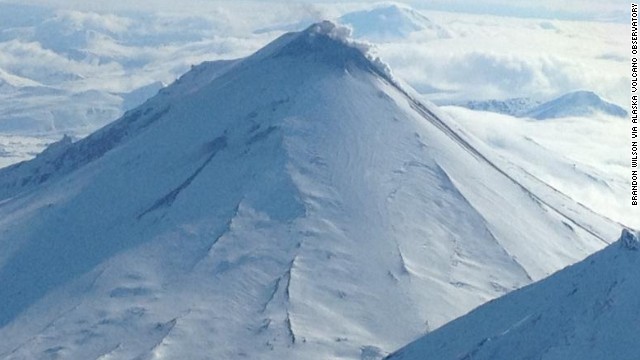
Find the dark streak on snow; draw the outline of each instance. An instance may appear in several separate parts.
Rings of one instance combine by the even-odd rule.
[[[290,314],[288,310],[287,313],[286,319],[285,321],[287,326],[288,332],[291,342],[292,345],[296,343],[296,337],[292,327]]]
[[[164,323],[159,323],[155,326],[154,330],[161,333],[161,336],[149,350],[149,353],[152,353],[161,345],[177,324],[178,318],[176,317],[169,321]],[[143,359],[142,355],[135,359]]]
[[[297,260],[297,254],[293,259],[289,265],[287,272],[285,273],[286,279],[285,296],[285,300],[287,304],[286,315],[286,323],[291,341],[292,345],[296,343],[296,337],[292,325],[291,320],[291,316],[288,307],[288,303],[289,305],[291,296],[290,294],[290,289],[293,267],[294,269],[296,258]],[[301,246],[301,244],[298,245]]]
[[[536,181],[545,185],[552,190],[552,191],[560,196],[570,199],[571,201],[589,212],[593,213],[593,211],[580,202],[574,200],[556,188],[548,184],[521,167],[517,166],[522,172]],[[626,227],[626,225],[621,223],[604,215],[598,214],[597,215],[605,219],[610,222],[614,223],[622,227]],[[576,223],[571,218],[570,221]],[[583,227],[579,223],[578,226]],[[608,244],[610,242],[605,242]],[[552,208],[553,209],[557,211],[556,209]]]
[[[267,300],[260,311],[261,314],[264,314],[268,308],[270,304],[275,298],[276,294],[278,293],[282,286],[283,280],[285,281],[284,289],[285,303],[288,304],[290,300],[290,290],[291,272],[293,268],[295,260],[295,257],[289,265],[285,273],[280,276],[276,279],[271,292]],[[291,315],[287,307],[286,311],[285,326],[286,324],[288,334],[292,345],[296,343],[296,336],[293,329],[291,319]]]
[[[151,212],[164,207],[170,207],[174,202],[180,193],[182,191],[188,187],[207,165],[211,162],[218,152],[226,148],[227,146],[227,136],[220,136],[212,141],[209,148],[210,148],[211,153],[201,166],[196,169],[192,175],[191,175],[177,187],[160,199],[155,202],[152,206],[136,217],[140,219],[145,215]]]
[[[270,293],[267,299],[260,310],[260,314],[265,314],[270,305],[275,298],[277,293],[283,288],[283,281],[284,283],[284,290],[286,312],[285,323],[290,341],[291,345],[295,344],[297,340],[292,324],[291,315],[288,309],[288,304],[290,300],[290,292],[291,274],[296,258],[296,256],[289,264],[285,272],[275,280]],[[266,319],[268,322],[266,326],[268,327],[271,322],[270,319]]]
[[[272,288],[272,290],[267,300],[260,311],[263,315],[266,311],[269,305],[274,299],[280,287],[281,282],[283,278],[283,276],[281,276],[276,279],[275,283]]]
[[[215,246],[220,240],[223,236],[230,232],[233,220],[238,214],[240,205],[238,204],[235,208],[232,215],[226,223],[224,227],[220,233],[216,236],[209,246],[206,252],[203,253],[203,255],[194,261],[191,267],[192,272],[198,264],[209,255]]]
[[[405,258],[399,244],[396,239],[396,246],[399,257],[401,268],[401,274],[406,275],[410,275],[410,272],[407,266]]]
[[[279,128],[276,126],[269,126],[269,127],[263,130],[256,133],[250,138],[246,141],[246,145],[250,145],[262,140],[266,138],[274,131]]]
[[[491,341],[491,338],[485,338],[480,341],[472,351],[468,353],[463,357],[462,356],[461,360],[472,360],[474,357],[480,350],[485,344]]]

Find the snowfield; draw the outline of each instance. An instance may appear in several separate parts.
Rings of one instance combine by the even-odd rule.
[[[542,278],[606,246],[620,232],[621,225],[589,210],[520,169],[507,169],[445,114],[422,102],[413,91],[394,80],[386,66],[366,52],[366,47],[347,38],[347,30],[325,21],[298,33],[288,33],[244,60],[198,66],[144,104],[79,142],[62,139],[31,161],[0,169],[0,358],[153,359],[157,358],[216,359],[376,359],[487,301]]]
[[[640,320],[640,300],[637,295],[640,291],[638,279],[640,272],[639,234],[624,230],[619,240],[615,243],[575,265],[562,270],[546,279],[486,304],[389,356],[387,360],[447,360],[452,359],[496,360],[542,358],[552,360],[577,359],[594,360],[607,359],[630,360],[637,359],[640,348],[635,334]]]

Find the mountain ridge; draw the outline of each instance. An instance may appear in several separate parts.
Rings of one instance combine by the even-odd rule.
[[[0,335],[8,341],[0,346],[0,358],[52,356],[91,358],[199,357],[324,358],[382,357],[386,352],[492,298],[533,281],[602,247],[602,240],[619,226],[602,219],[585,228],[566,224],[591,222],[591,215],[568,201],[562,214],[541,200],[551,194],[533,193],[492,164],[445,119],[393,81],[384,67],[345,39],[345,30],[322,22],[305,32],[285,35],[246,60],[199,66],[138,108],[89,137],[69,145],[67,139],[32,161],[0,171],[0,278],[1,286]]]
[[[635,276],[638,266],[639,233],[624,229],[618,241],[578,263],[562,270],[545,279],[481,306],[464,316],[428,335],[415,341],[391,355],[386,359],[440,359],[510,359],[514,356],[529,357],[543,356],[550,359],[565,359],[569,356],[584,359],[614,358],[623,360],[636,358],[638,346],[632,335],[638,317]]]
[[[627,113],[625,109],[615,104],[609,102],[603,99],[592,91],[581,90],[570,92],[537,106],[523,115],[540,120],[574,116],[586,116],[598,113],[619,117],[626,117]]]

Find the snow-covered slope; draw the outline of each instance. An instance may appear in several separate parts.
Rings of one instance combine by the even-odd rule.
[[[524,115],[537,119],[544,119],[577,116],[587,116],[596,113],[601,113],[613,116],[621,117],[625,117],[627,114],[626,110],[615,104],[605,101],[596,94],[590,91],[575,91],[561,96],[557,98],[542,104],[534,108]]]
[[[563,360],[567,359],[598,360],[604,359],[631,360],[637,359],[640,352],[640,344],[637,339],[637,332],[640,321],[640,243],[639,234],[624,230],[620,240],[576,265],[567,268],[540,282],[514,292],[483,306],[409,345],[388,357],[389,360],[457,360],[461,359],[490,360],[533,359]]]
[[[627,148],[620,146],[620,140],[628,135],[628,124],[618,118],[599,114],[586,117],[559,118],[552,121],[538,121],[533,119],[519,118],[488,112],[474,111],[458,107],[441,107],[460,128],[462,134],[468,134],[469,141],[503,168],[513,173],[513,169],[521,168],[529,177],[537,178],[578,202],[601,214],[632,228],[640,228],[640,211],[629,203],[620,199],[626,198],[631,187],[631,180],[628,176]]]
[[[427,35],[434,39],[450,38],[449,32],[426,17],[417,11],[404,5],[393,4],[385,6],[379,6],[369,10],[363,10],[351,12],[341,16],[338,20],[340,23],[351,26],[354,31],[354,36],[375,41],[388,41],[396,39],[406,38],[412,33],[420,31],[423,32],[423,37],[427,37]]]
[[[373,359],[499,295],[538,279],[605,246],[620,228],[537,182],[534,193],[479,152],[432,108],[395,83],[385,65],[367,55],[365,47],[346,38],[346,30],[325,21],[299,33],[286,34],[245,60],[201,65],[122,118],[75,144],[64,138],[34,159],[0,171],[0,358],[148,358]]]

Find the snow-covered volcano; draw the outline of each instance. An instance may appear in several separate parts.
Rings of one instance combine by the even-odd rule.
[[[497,296],[538,279],[605,246],[620,228],[539,183],[529,192],[529,185],[515,180],[471,146],[447,121],[396,83],[385,66],[368,55],[365,48],[345,38],[346,30],[325,21],[299,33],[288,33],[246,59],[199,66],[141,106],[76,144],[64,138],[33,160],[0,170],[0,347],[0,358],[152,359],[157,358],[213,359],[338,359],[375,358]]]
[[[637,359],[640,348],[636,335],[640,318],[640,284],[638,280],[640,273],[639,234],[625,230],[619,241],[583,261],[533,285],[526,287],[479,308],[459,319],[416,341],[389,357],[389,360],[447,360],[460,359],[489,360],[526,359],[591,359],[595,360],[606,359],[629,360]]]
[[[372,9],[356,11],[345,14],[339,18],[339,22],[351,26],[354,30],[354,36],[376,41],[386,41],[395,40],[401,38],[406,38],[415,32],[422,31],[427,35],[433,39],[449,38],[451,36],[448,31],[417,11],[404,5],[394,4],[383,6],[378,6]]]

